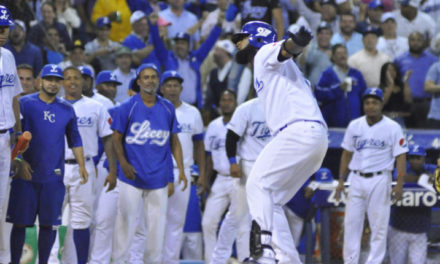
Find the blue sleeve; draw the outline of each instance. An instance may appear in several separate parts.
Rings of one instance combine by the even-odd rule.
[[[315,95],[318,101],[325,103],[327,102],[334,101],[342,97],[343,97],[343,92],[340,88],[340,83],[338,79],[334,80],[331,76],[330,72],[326,70],[321,76],[315,89]]]
[[[198,61],[203,62],[208,55],[211,50],[214,46],[217,40],[220,36],[222,31],[221,27],[215,26],[214,27],[208,37],[200,47],[195,53],[195,55]]]
[[[235,18],[238,13],[239,9],[238,8],[235,4],[230,4],[227,9],[225,16],[226,20],[230,22],[232,22]]]
[[[77,118],[73,109],[72,107],[71,110],[71,117],[68,124],[67,123],[66,132],[67,141],[69,148],[81,147],[82,146],[82,142],[81,137],[78,130],[77,123]]]
[[[120,107],[115,108],[114,107],[112,111],[108,110],[111,114],[112,120],[111,129],[117,131],[122,134],[125,134],[129,119],[128,117],[128,113],[123,106],[118,106]]]
[[[167,60],[168,62],[169,51],[168,51],[160,37],[158,28],[157,24],[153,25],[149,22],[150,28],[150,33],[152,38],[155,51],[159,61],[166,67],[168,65]]]
[[[196,134],[192,136],[192,140],[195,141],[202,141],[204,138],[204,134],[202,133],[198,134]]]

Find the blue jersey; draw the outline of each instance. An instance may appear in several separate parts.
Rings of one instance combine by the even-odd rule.
[[[305,196],[305,189],[308,185],[310,182],[310,180],[307,180],[304,184],[299,190],[296,194],[286,205],[289,209],[293,211],[296,215],[304,219],[306,218],[312,205],[312,200],[311,198],[307,199]]]
[[[202,232],[202,225],[201,227],[202,218],[200,204],[200,198],[197,194],[197,186],[195,185],[191,185],[190,188],[191,188],[190,193],[190,199],[189,199],[185,222],[184,227],[184,232]]]
[[[124,135],[123,139],[123,143],[126,159],[133,166],[137,172],[135,181],[129,180],[122,174],[118,176],[120,180],[139,188],[146,189],[156,189],[165,187],[170,182],[174,182],[173,169],[173,165],[171,153],[170,139],[171,135],[180,132],[177,121],[174,107],[169,101],[158,96],[155,105],[151,107],[146,107],[139,93],[117,107],[112,112],[113,121],[111,127],[113,129]]]
[[[30,131],[32,134],[32,139],[27,150],[23,155],[24,159],[28,162],[33,170],[32,181],[37,182],[45,182],[62,181],[64,173],[65,137],[66,135],[69,148],[78,147],[82,146],[81,138],[77,127],[76,116],[73,107],[69,103],[57,98],[53,102],[48,104],[39,98],[39,93],[34,93],[20,98],[20,110],[23,117],[22,122],[22,127],[23,131]]]
[[[391,209],[390,220],[390,225],[399,230],[412,233],[425,233],[429,231],[431,224],[431,207],[394,207],[394,205]],[[435,172],[436,166],[432,164],[424,164],[424,172],[431,174]],[[409,168],[409,163],[407,169],[407,173],[418,174]]]

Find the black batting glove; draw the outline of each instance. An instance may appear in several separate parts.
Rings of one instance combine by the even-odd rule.
[[[301,28],[295,33],[289,32],[289,35],[290,37],[295,43],[296,44],[302,47],[306,47],[313,38],[313,37],[312,33],[304,26],[301,26]]]

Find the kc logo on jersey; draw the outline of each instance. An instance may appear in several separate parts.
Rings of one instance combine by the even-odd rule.
[[[51,113],[49,112],[51,111],[43,111],[44,115],[44,120],[46,120],[50,122],[51,123],[55,123],[55,114]]]
[[[149,139],[151,144],[155,144],[159,146],[165,145],[169,137],[170,132],[166,130],[155,130],[151,129],[149,120],[146,120],[141,123],[135,122],[130,126],[130,131],[133,135],[126,137],[126,144],[133,144],[144,145]]]
[[[355,149],[359,151],[363,149],[384,149],[386,146],[386,144],[384,140],[378,139],[369,138],[365,139],[361,139],[360,136],[354,136],[354,145]]]

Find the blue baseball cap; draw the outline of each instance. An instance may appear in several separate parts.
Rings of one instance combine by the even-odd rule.
[[[83,76],[84,75],[91,77],[92,79],[94,78],[92,69],[87,66],[79,66],[78,68]]]
[[[6,6],[2,5],[0,5],[0,26],[10,26],[14,25],[14,23],[9,11]]]
[[[118,85],[121,85],[122,83],[118,81],[116,75],[112,74],[112,71],[106,70],[105,71],[101,71],[98,75],[96,79],[96,83],[97,85],[103,83],[114,83]]]
[[[162,76],[161,79],[160,85],[163,85],[167,80],[172,79],[176,79],[181,83],[185,80],[175,71],[165,71]]]
[[[137,77],[133,78],[130,80],[128,88],[133,91],[137,93],[141,92],[140,91],[140,88],[138,84],[137,83],[137,78],[135,78]]]
[[[409,148],[408,155],[421,156],[426,156],[426,150],[421,146],[417,144],[412,144],[408,146],[410,147]]]
[[[173,39],[176,40],[185,40],[189,42],[190,42],[190,35],[188,33],[184,32],[181,32],[177,33]]]
[[[145,63],[143,64],[142,64],[138,67],[136,71],[136,75],[139,76],[140,73],[144,70],[148,68],[151,69],[155,70],[159,76],[159,71],[157,66],[155,64],[151,63]]]
[[[384,7],[381,1],[382,0],[372,0],[369,4],[369,6],[368,4],[369,9],[374,9],[381,8],[383,9]]]
[[[331,171],[327,168],[324,168],[324,167],[320,169],[315,173],[315,181],[324,182],[332,182],[333,180],[333,176]]]
[[[99,27],[99,29],[103,27],[107,26],[111,28],[111,22],[109,18],[107,17],[101,17],[97,19],[95,24],[98,29]]]
[[[383,103],[383,93],[381,89],[377,88],[369,88],[367,89],[366,89],[362,97],[363,100],[368,97],[374,97],[382,101]]]
[[[49,77],[52,76],[57,77],[61,79],[64,79],[63,75],[63,71],[58,65],[54,64],[48,64],[44,66],[41,72],[41,78]]]

